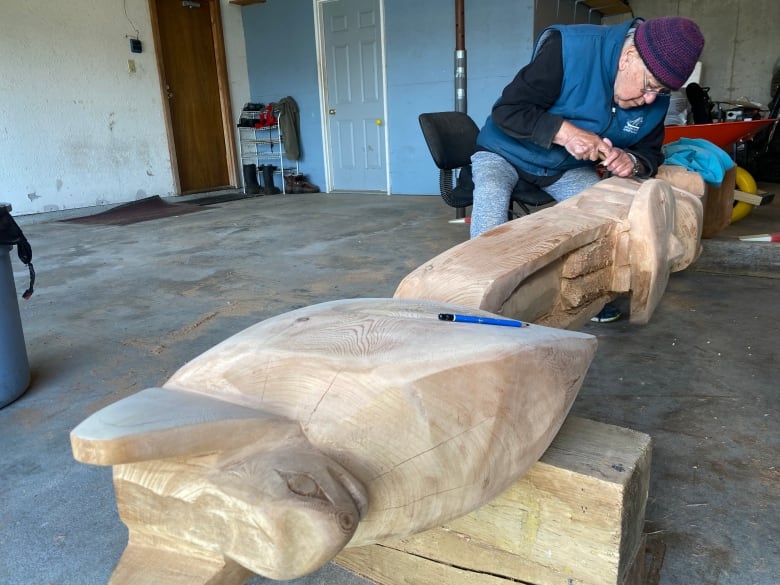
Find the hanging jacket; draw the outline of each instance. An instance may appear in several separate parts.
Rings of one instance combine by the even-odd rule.
[[[593,132],[603,138],[609,138],[616,147],[629,149],[649,137],[656,144],[652,150],[658,150],[658,157],[650,157],[639,149],[635,150],[654,172],[660,155],[660,144],[663,137],[663,123],[669,103],[669,97],[659,95],[653,103],[624,110],[614,105],[613,94],[619,59],[628,31],[642,21],[638,19],[614,26],[586,25],[552,26],[541,33],[534,49],[534,60],[551,34],[560,35],[562,72],[559,93],[546,112],[549,116],[540,121],[540,127],[548,127],[557,120],[556,132],[561,120],[566,120],[583,129]],[[506,108],[506,96],[512,85],[510,84],[495,105],[492,113],[481,130],[477,142],[480,149],[497,153],[519,169],[535,176],[555,176],[571,168],[594,165],[594,161],[574,159],[562,146],[550,143],[553,132],[549,131],[548,143],[510,136],[493,120],[498,108]],[[523,83],[523,70],[512,84]]]
[[[299,110],[296,102],[292,97],[289,96],[281,98],[275,105],[279,112],[279,127],[285,150],[285,158],[296,161],[300,159],[299,128],[300,123],[299,118]]]

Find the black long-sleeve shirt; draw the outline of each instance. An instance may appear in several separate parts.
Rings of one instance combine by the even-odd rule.
[[[562,41],[559,31],[550,31],[537,51],[532,61],[520,70],[512,81],[505,87],[499,100],[494,104],[491,115],[494,123],[504,132],[511,137],[533,143],[544,148],[550,148],[554,137],[562,125],[564,118],[548,111],[556,102],[560,94],[563,82]],[[661,149],[664,138],[664,126],[663,121],[643,139],[632,145],[626,150],[636,156],[645,167],[642,177],[654,176],[659,165],[663,163],[664,157]]]

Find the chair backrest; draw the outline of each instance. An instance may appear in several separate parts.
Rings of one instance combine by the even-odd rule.
[[[440,170],[440,193],[445,202],[452,207],[463,209],[473,204],[473,192],[474,186],[471,173],[471,156],[476,150],[476,142],[479,128],[470,116],[464,112],[446,111],[420,114],[418,118],[422,132],[435,164]],[[526,215],[531,212],[528,206],[538,206],[553,202],[552,197],[539,188],[520,179],[512,192],[509,211],[509,219],[514,218],[513,203],[518,204]],[[453,186],[453,173],[454,169],[460,169],[457,184]]]
[[[476,149],[476,140],[479,132],[479,128],[470,116],[464,112],[446,111],[447,112],[421,113],[418,118],[422,132],[435,164],[440,170],[453,170],[470,164],[470,158]]]

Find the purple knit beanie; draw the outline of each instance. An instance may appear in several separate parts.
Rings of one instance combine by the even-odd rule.
[[[647,68],[662,85],[672,90],[679,90],[692,73],[704,46],[704,39],[698,26],[693,20],[682,17],[663,17],[647,20],[638,26],[635,33],[635,45]]]

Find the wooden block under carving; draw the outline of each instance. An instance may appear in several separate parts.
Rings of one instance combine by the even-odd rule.
[[[650,472],[651,440],[647,435],[628,429],[570,416],[541,460],[522,478],[497,498],[468,515],[440,527],[406,539],[344,550],[336,559],[336,563],[381,585],[498,585],[516,581],[538,585],[623,585],[628,578],[641,543]]]
[[[700,175],[693,171],[688,171],[682,167],[673,165],[661,165],[658,170],[657,178],[667,181],[675,187],[688,191],[698,196],[703,196],[704,204],[703,215],[702,238],[711,238],[718,234],[730,224],[735,190],[736,166],[725,172],[722,182],[718,185],[706,183]]]
[[[733,207],[734,193],[736,181],[736,165],[726,172],[720,185],[708,184],[706,188],[702,234],[702,238],[710,238],[717,235],[730,224]]]

